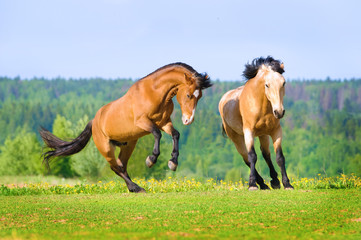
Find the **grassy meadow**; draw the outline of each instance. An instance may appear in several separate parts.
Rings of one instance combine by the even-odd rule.
[[[160,181],[154,179],[146,180],[137,178],[136,182],[147,190],[148,194],[130,194],[122,182],[117,180],[103,181],[92,183],[51,178],[39,182],[40,178],[29,179],[29,183],[22,181],[16,182],[11,179],[2,179],[3,184],[0,188],[0,239],[7,239],[175,239],[310,239],[359,239],[361,235],[361,179],[353,175],[330,178],[325,177],[293,179],[294,191],[276,190],[248,192],[246,182],[227,182],[210,179],[202,181],[184,178],[178,179],[169,178]]]

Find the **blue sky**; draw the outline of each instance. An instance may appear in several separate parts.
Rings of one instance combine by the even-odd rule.
[[[208,72],[212,79],[229,80],[240,80],[245,63],[257,57],[270,55],[285,62],[285,77],[289,79],[324,79],[328,77],[339,79],[361,78],[361,1],[355,0],[340,1],[330,0],[305,0],[301,1],[279,0],[270,1],[264,0],[243,1],[213,0],[153,1],[145,0],[105,0],[101,1],[89,0],[0,0],[0,76],[28,78],[37,77],[55,78],[59,76],[67,78],[93,77],[138,79],[166,64],[179,61],[187,63],[200,72]]]

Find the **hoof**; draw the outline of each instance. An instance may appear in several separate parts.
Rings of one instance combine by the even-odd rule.
[[[287,181],[286,183],[283,183],[284,189],[287,190],[294,190],[293,186]]]
[[[250,191],[254,191],[258,190],[258,187],[256,186],[251,186],[247,189]]]
[[[171,161],[169,161],[168,164],[169,169],[173,171],[176,171],[178,165],[175,164]]]
[[[130,193],[131,192],[138,193],[146,193],[146,191],[142,188],[138,186],[133,187],[135,188],[129,188]]]
[[[150,156],[148,156],[145,162],[146,162],[147,167],[150,168],[154,165],[153,161],[151,161]]]
[[[261,190],[269,190],[271,189],[267,186],[269,185],[263,184],[265,185],[260,185]]]
[[[280,182],[279,181],[275,181],[271,180],[271,187],[274,189],[280,189],[281,185],[280,187]]]
[[[139,189],[141,190],[134,192],[137,193],[146,193],[146,191],[142,188]]]

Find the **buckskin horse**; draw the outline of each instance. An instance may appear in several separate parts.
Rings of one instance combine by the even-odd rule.
[[[144,192],[146,191],[132,181],[127,172],[127,163],[136,145],[138,139],[150,133],[154,135],[155,142],[152,154],[146,158],[146,166],[151,167],[155,164],[160,153],[159,147],[161,136],[161,130],[172,136],[173,144],[173,149],[168,165],[171,170],[175,171],[178,164],[178,157],[179,153],[178,144],[180,135],[178,131],[174,128],[170,117],[173,111],[174,106],[172,98],[175,96],[180,105],[182,116],[182,121],[184,125],[188,125],[193,122],[197,103],[202,96],[202,90],[212,86],[209,76],[205,73],[201,74],[196,71],[189,65],[182,63],[174,63],[162,67],[150,74],[134,83],[124,96],[100,108],[97,112],[93,120],[89,122],[81,134],[76,138],[71,141],[65,141],[60,139],[42,127],[39,132],[44,142],[50,150],[43,154],[43,162],[49,167],[49,160],[55,157],[68,156],[76,153],[82,150],[86,146],[92,135],[95,145],[99,151],[109,163],[112,170],[118,175],[124,179],[130,192]],[[120,147],[120,152],[117,159],[114,152],[116,147]]]
[[[246,164],[250,167],[249,190],[258,190],[257,184],[263,189],[269,189],[255,167],[257,160],[257,156],[254,147],[254,138],[258,137],[260,141],[260,146],[262,154],[270,170],[271,182],[272,188],[276,189],[280,188],[280,182],[277,177],[277,173],[272,163],[269,148],[269,135],[272,139],[276,155],[276,161],[281,170],[282,178],[282,182],[285,189],[293,189],[290,183],[286,172],[285,161],[281,146],[282,136],[282,129],[280,124],[280,120],[284,115],[283,99],[285,92],[285,80],[282,74],[284,71],[284,64],[270,56],[266,58],[260,57],[245,65],[245,69],[243,75],[247,80],[244,86],[231,90],[224,94],[219,103],[219,110],[222,120],[222,130],[233,142],[237,150],[243,158]]]

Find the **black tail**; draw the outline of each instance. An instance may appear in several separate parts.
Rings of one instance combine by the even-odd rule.
[[[43,127],[39,130],[40,135],[47,146],[50,150],[42,154],[43,160],[43,164],[47,164],[46,165],[49,170],[49,160],[56,157],[67,156],[77,153],[85,147],[89,141],[92,135],[92,119],[87,125],[81,134],[70,142],[65,141],[60,139],[51,133]]]
[[[228,137],[224,127],[224,125],[222,122],[222,134],[224,138],[227,138]]]

